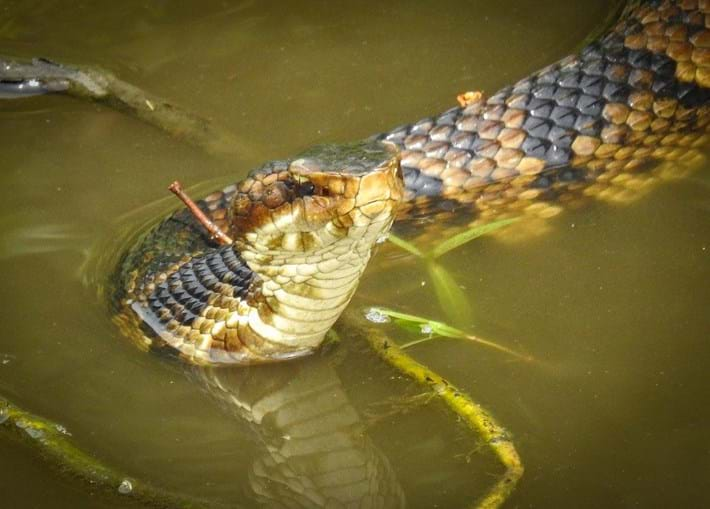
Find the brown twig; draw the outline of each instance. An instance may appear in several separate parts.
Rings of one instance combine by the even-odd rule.
[[[189,196],[184,191],[180,182],[176,180],[167,188],[173,193],[183,202],[195,217],[204,227],[210,235],[210,239],[222,245],[229,245],[233,243],[233,240],[225,233],[211,220],[203,212]]]

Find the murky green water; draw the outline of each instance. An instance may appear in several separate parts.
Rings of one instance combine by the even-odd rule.
[[[266,456],[292,438],[286,425],[253,426],[237,416],[233,396],[244,404],[275,393],[285,402],[316,386],[339,402],[336,410],[316,403],[302,407],[327,416],[353,411],[362,418],[348,429],[360,438],[343,447],[369,459],[385,500],[396,500],[401,489],[410,507],[464,507],[486,491],[501,467],[437,405],[386,418],[367,428],[364,416],[374,403],[416,392],[370,354],[343,348],[295,366],[220,372],[210,378],[141,352],[119,336],[96,289],[108,274],[94,271],[96,258],[111,259],[115,239],[176,205],[164,189],[176,177],[205,191],[243,176],[255,163],[284,156],[318,142],[352,140],[450,107],[457,92],[473,88],[491,91],[570,52],[605,16],[609,3],[548,0],[541,2],[358,2],[336,6],[327,2],[204,2],[197,4],[122,2],[68,6],[58,2],[4,2],[0,7],[2,53],[102,65],[134,83],[211,118],[253,144],[254,150],[229,162],[215,160],[136,121],[100,107],[54,96],[0,104],[1,302],[0,392],[32,411],[64,424],[80,446],[117,468],[170,490],[219,502],[258,506],[253,472]],[[702,169],[625,208],[597,204],[553,218],[550,233],[515,245],[484,238],[442,259],[473,302],[475,318],[469,329],[535,355],[539,362],[526,364],[462,341],[430,342],[409,351],[483,403],[513,433],[527,471],[509,507],[700,507],[709,502],[710,446],[707,366],[710,359],[710,264],[709,179]],[[0,498],[11,507],[114,507],[125,505],[55,474],[22,446],[0,441]],[[375,259],[352,305],[362,307],[375,303],[443,319],[445,314],[434,304],[424,269],[413,260],[380,256]]]

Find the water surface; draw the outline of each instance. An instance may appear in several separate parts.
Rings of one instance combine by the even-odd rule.
[[[457,93],[470,89],[492,91],[574,50],[613,6],[606,1],[358,2],[335,6],[328,2],[202,2],[194,5],[129,1],[68,6],[59,2],[11,2],[0,5],[0,41],[5,54],[101,65],[133,83],[210,118],[252,144],[254,150],[226,161],[212,158],[122,114],[58,96],[0,103],[0,262],[5,284],[1,285],[0,392],[27,409],[66,425],[79,445],[120,470],[168,489],[213,501],[257,505],[247,473],[263,454],[260,436],[196,376],[176,364],[141,352],[123,338],[111,321],[101,290],[109,271],[96,258],[111,260],[115,249],[123,235],[176,206],[164,189],[176,177],[204,192],[242,177],[251,167],[321,142],[354,140],[451,107]],[[484,238],[443,258],[475,308],[467,329],[535,355],[537,363],[512,362],[509,357],[460,341],[431,342],[413,348],[410,352],[483,403],[512,433],[527,469],[510,507],[699,507],[708,502],[706,485],[710,470],[706,365],[710,362],[708,174],[705,170],[660,187],[644,199],[624,207],[597,203],[553,218],[548,233],[515,244]],[[460,507],[471,503],[493,483],[501,468],[447,412],[434,405],[407,414],[388,417],[367,429],[367,447],[379,451],[411,507]],[[0,491],[12,507],[116,507],[125,502],[100,496],[52,472],[20,445],[1,442]],[[365,350],[337,348],[322,360],[306,361],[300,372],[323,372],[361,417],[377,403],[417,392]],[[424,268],[390,249],[374,259],[352,306],[387,303],[398,310],[444,319],[446,314],[435,304]],[[291,376],[292,366],[269,375],[231,374],[235,384]]]

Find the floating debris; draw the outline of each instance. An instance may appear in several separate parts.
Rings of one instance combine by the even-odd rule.
[[[28,426],[24,428],[25,432],[32,438],[35,439],[39,439],[44,437],[44,432],[40,429],[30,426]]]
[[[478,90],[476,91],[467,91],[456,96],[456,98],[459,105],[464,108],[474,104],[483,104],[486,99],[485,92]]]
[[[66,427],[60,424],[56,424],[55,427],[56,430],[64,435],[71,436],[73,435],[68,431]]]
[[[377,308],[371,308],[366,312],[365,317],[369,322],[381,324],[390,322],[390,317]]]
[[[121,483],[118,488],[118,492],[123,495],[125,495],[130,494],[133,490],[133,486],[130,480],[126,479],[124,479]]]

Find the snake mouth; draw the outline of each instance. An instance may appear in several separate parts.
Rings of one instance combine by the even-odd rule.
[[[403,184],[398,155],[387,146],[377,142],[365,142],[352,145],[319,147],[290,162],[271,167],[266,171],[257,171],[239,185],[230,212],[230,232],[240,251],[306,253],[322,249],[342,239],[349,239],[355,242],[376,232],[382,234],[389,228],[395,216],[397,207],[403,198]]]

